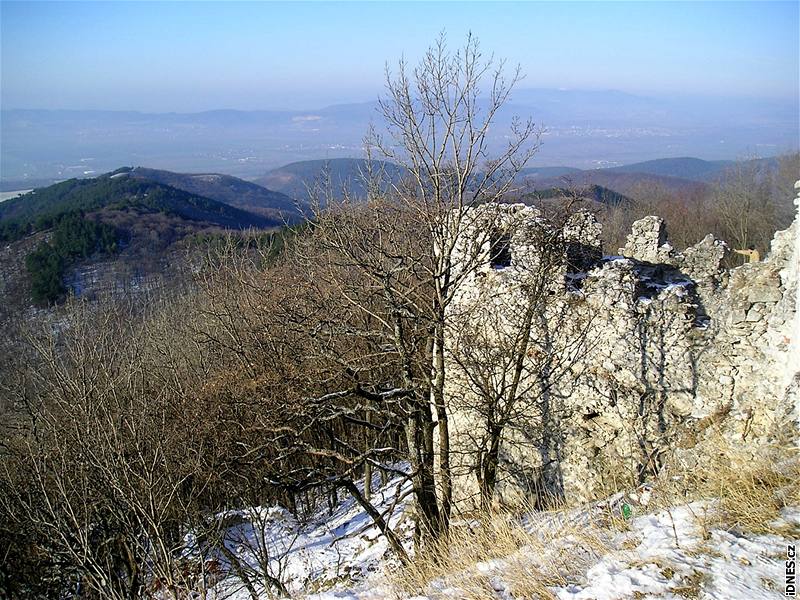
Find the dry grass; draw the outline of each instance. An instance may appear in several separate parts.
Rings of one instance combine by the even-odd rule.
[[[676,595],[684,598],[688,598],[692,599],[701,597],[703,587],[709,579],[709,576],[699,571],[693,571],[689,576],[685,577],[681,584],[672,588],[671,592]]]
[[[635,565],[634,551],[639,542],[632,537],[611,542],[617,533],[630,530],[630,522],[611,511],[596,514],[591,523],[574,517],[579,512],[562,508],[546,512],[520,511],[533,517],[524,526],[519,514],[500,512],[477,516],[473,521],[454,524],[448,536],[424,547],[410,564],[390,574],[391,584],[398,598],[420,595],[436,598],[496,599],[498,583],[516,599],[552,599],[551,587],[581,582],[587,571],[602,556],[613,553],[624,560],[624,554],[630,554],[628,564]],[[721,528],[757,533],[791,534],[775,522],[783,507],[800,505],[800,457],[796,449],[788,445],[767,447],[756,455],[719,437],[713,444],[713,457],[704,456],[691,468],[673,466],[665,469],[653,484],[654,492],[646,512],[686,505],[697,500],[705,500],[704,508],[695,508],[694,516],[706,540],[710,539],[712,529]],[[672,591],[680,597],[696,598],[702,588],[705,576],[699,572],[683,579]]]
[[[800,505],[800,456],[795,448],[785,445],[764,446],[755,454],[744,445],[737,446],[719,435],[714,438],[714,455],[702,457],[698,466],[691,468],[670,468],[663,472],[656,483],[655,503],[660,508],[684,504],[694,500],[712,500],[712,507],[694,516],[704,528],[721,527],[755,533],[788,533],[775,523],[783,507]]]
[[[570,523],[565,512],[553,511],[537,514],[535,522],[524,525],[517,514],[497,511],[472,521],[454,524],[446,538],[428,544],[417,554],[412,563],[391,574],[391,583],[398,597],[421,594],[433,597],[454,597],[478,600],[499,597],[491,582],[500,582],[516,599],[550,599],[554,597],[549,588],[579,580],[588,567],[609,550],[608,543],[614,532],[599,524]],[[454,588],[458,590],[456,596],[451,595]]]

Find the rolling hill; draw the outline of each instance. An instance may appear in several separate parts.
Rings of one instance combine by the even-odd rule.
[[[691,191],[697,192],[702,191],[710,184],[725,176],[728,171],[739,165],[760,170],[769,171],[778,167],[778,157],[757,158],[739,162],[727,160],[708,161],[691,157],[677,157],[646,161],[608,168],[584,170],[567,167],[532,167],[524,169],[520,177],[536,189],[571,185],[579,187],[597,185],[625,194],[645,188],[655,186],[672,191],[682,192]]]
[[[33,191],[0,204],[0,240],[4,240],[0,273],[8,285],[0,286],[6,303],[13,301],[19,306],[26,306],[30,300],[41,305],[61,301],[71,289],[75,294],[115,293],[121,289],[141,293],[173,286],[183,275],[179,273],[196,241],[215,237],[226,230],[267,229],[270,236],[284,223],[283,219],[256,214],[222,202],[141,177],[133,176],[130,167],[91,179],[72,179]],[[156,173],[166,181],[167,175]],[[261,196],[271,193],[265,189]]]
[[[186,174],[141,167],[135,167],[129,171],[129,176],[134,179],[153,182],[217,201],[243,210],[273,219],[284,220],[295,220],[302,215],[295,200],[287,195],[229,175],[212,173]]]
[[[89,179],[72,179],[33,191],[0,204],[0,222],[4,237],[8,238],[11,231],[24,232],[43,229],[60,216],[72,212],[90,213],[115,211],[142,213],[160,213],[164,216],[220,228],[241,229],[250,227],[265,228],[279,226],[281,221],[252,213],[217,201],[156,182],[131,177],[127,168],[95,178]]]
[[[664,189],[675,192],[691,192],[704,190],[707,184],[703,182],[680,178],[639,172],[614,171],[610,169],[597,169],[591,170],[570,172],[559,176],[541,177],[522,177],[526,187],[538,190],[556,187],[579,188],[585,188],[593,186],[599,186],[624,195],[636,195],[636,192],[650,187]]]
[[[597,185],[590,185],[585,188],[570,190],[585,201],[588,201],[600,206],[605,205],[616,206],[630,203],[631,199],[610,189]],[[559,199],[564,197],[565,193],[564,188],[554,187],[555,188],[537,189],[536,191],[523,195],[520,199],[523,203],[535,205],[537,201],[544,200]]]
[[[367,160],[355,158],[336,158],[328,160],[315,160],[294,162],[270,171],[254,181],[257,183],[290,196],[301,202],[305,203],[309,201],[309,189],[323,182],[326,175],[330,182],[331,190],[335,197],[341,197],[344,186],[355,196],[360,197],[364,195],[363,174],[366,173]],[[402,177],[402,168],[391,162],[373,161],[375,168],[384,170],[385,179],[390,182],[397,182]]]
[[[722,176],[730,169],[737,165],[738,161],[728,160],[704,160],[692,157],[674,157],[651,160],[607,168],[582,170],[569,167],[552,167],[526,168],[521,175],[542,178],[569,175],[577,173],[624,173],[683,179],[692,181],[707,182],[713,181]],[[777,163],[777,157],[768,157],[739,161],[746,165],[769,169],[774,168]]]
[[[540,190],[552,188],[575,187],[583,189],[597,186],[625,195],[647,186],[657,186],[674,191],[698,191],[705,187],[705,182],[721,174],[731,163],[727,161],[706,161],[690,158],[679,158],[645,162],[611,168],[585,170],[564,166],[545,166],[529,167],[520,172],[519,179],[524,191]],[[320,182],[327,168],[335,197],[340,197],[342,185],[346,185],[355,196],[362,196],[364,192],[360,174],[365,171],[366,161],[362,159],[347,158],[296,162],[271,171],[255,181],[267,187],[304,201],[308,198],[308,187]],[[396,182],[400,179],[402,171],[400,166],[385,162],[381,164],[385,170],[388,181]]]
[[[708,181],[720,175],[727,169],[734,165],[734,161],[726,160],[710,161],[689,157],[678,157],[653,160],[605,169],[603,170],[618,173],[639,173],[667,177],[687,179],[695,181]]]
[[[736,165],[736,161],[720,160],[708,161],[691,157],[677,157],[660,159],[607,168],[591,169],[582,169],[566,166],[533,166],[523,169],[518,176],[523,193],[552,188],[574,187],[584,189],[596,186],[627,196],[652,187],[680,193],[701,193],[707,190],[708,184],[724,176],[727,171]],[[346,185],[355,196],[363,196],[364,191],[360,178],[366,167],[366,160],[353,158],[294,162],[268,172],[255,182],[271,189],[276,190],[304,202],[308,200],[308,187],[320,182],[326,169],[335,195],[340,198],[342,185]],[[399,181],[402,172],[401,167],[387,162],[381,162],[389,182]],[[745,163],[768,169],[775,168],[777,158],[751,159]]]

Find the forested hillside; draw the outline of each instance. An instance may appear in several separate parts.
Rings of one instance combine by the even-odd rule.
[[[38,304],[52,303],[63,299],[67,291],[66,275],[79,263],[86,265],[88,260],[101,261],[104,272],[115,271],[124,263],[137,264],[137,272],[158,272],[168,265],[163,258],[173,244],[185,238],[202,233],[218,235],[224,230],[271,229],[282,226],[285,221],[280,217],[254,213],[155,181],[131,176],[129,169],[122,169],[97,178],[69,180],[36,190],[0,204],[0,240],[10,243],[40,232],[46,237],[24,259],[31,299]],[[22,266],[12,259],[2,267],[15,281]],[[115,276],[109,274],[104,285],[110,285]],[[289,200],[277,194],[279,201]],[[12,248],[8,256],[15,256]],[[82,290],[87,285],[78,284]]]
[[[268,219],[210,199],[147,180],[138,180],[129,176],[126,170],[91,179],[73,179],[39,189],[0,204],[0,234],[4,240],[17,239],[21,236],[51,226],[60,215],[73,211],[90,212],[102,210],[131,210],[165,214],[193,221],[201,221],[232,228],[263,227],[278,225],[278,221]]]
[[[302,207],[296,200],[287,195],[232,176],[213,173],[199,174],[186,174],[141,167],[137,167],[129,171],[130,176],[134,179],[159,183],[196,195],[210,199],[275,220],[293,221],[301,217]]]

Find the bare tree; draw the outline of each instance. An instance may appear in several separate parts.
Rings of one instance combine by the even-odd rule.
[[[418,266],[411,266],[427,288],[425,296],[411,305],[399,301],[388,324],[395,333],[403,331],[402,314],[409,309],[426,333],[425,342],[428,365],[420,370],[420,382],[407,376],[405,385],[414,389],[418,405],[406,426],[412,469],[416,474],[415,489],[426,528],[434,533],[447,528],[452,508],[449,419],[444,390],[446,376],[445,343],[447,311],[464,280],[480,263],[480,249],[492,233],[488,229],[479,233],[469,253],[456,257],[453,250],[475,217],[464,208],[483,202],[500,202],[515,184],[515,177],[539,148],[539,134],[532,121],[514,120],[503,149],[492,156],[492,125],[521,75],[519,67],[506,77],[503,63],[482,56],[477,40],[470,34],[463,48],[451,54],[442,35],[425,55],[420,64],[411,71],[402,59],[395,74],[387,66],[387,97],[381,100],[380,109],[388,132],[385,136],[373,129],[367,139],[368,153],[402,165],[407,178],[394,188],[394,196],[414,224],[424,232],[427,244]],[[402,299],[406,293],[385,277],[387,298]],[[438,495],[434,486],[433,453],[438,461]],[[393,342],[399,352],[406,353],[398,335]],[[332,248],[346,251],[340,240],[334,240]],[[436,428],[436,447],[429,434]],[[431,401],[433,414],[424,404]]]
[[[506,79],[502,65],[482,57],[476,40],[470,36],[463,49],[451,55],[442,36],[412,73],[401,60],[396,77],[387,71],[387,97],[380,103],[387,133],[372,130],[367,139],[367,157],[386,159],[400,165],[405,179],[387,184],[370,160],[365,174],[366,203],[356,203],[345,189],[344,198],[318,189],[315,213],[308,230],[276,268],[264,273],[246,266],[208,287],[216,291],[205,317],[215,324],[203,334],[212,345],[229,350],[230,369],[252,382],[263,406],[257,410],[260,442],[242,442],[246,460],[271,458],[276,467],[271,475],[296,492],[312,487],[345,488],[369,511],[369,495],[353,484],[358,476],[369,480],[372,467],[384,469],[394,459],[409,462],[421,531],[434,537],[447,529],[452,508],[449,420],[445,392],[448,309],[464,281],[483,263],[482,249],[493,233],[491,225],[474,233],[465,251],[454,250],[474,224],[475,215],[467,207],[501,200],[514,187],[515,177],[539,147],[538,133],[531,121],[515,121],[502,149],[494,155],[491,126],[520,76],[519,69]],[[404,551],[383,518],[372,509],[373,518],[402,557]]]
[[[144,319],[124,305],[91,307],[79,302],[68,306],[56,325],[48,323],[41,330],[29,332],[25,340],[30,367],[20,373],[19,385],[13,391],[28,420],[24,432],[16,436],[3,458],[0,482],[4,489],[0,505],[3,521],[24,523],[35,546],[49,557],[46,569],[54,569],[53,592],[71,591],[92,597],[127,598],[146,596],[157,583],[176,596],[182,589],[195,589],[191,574],[181,565],[182,535],[191,526],[213,474],[207,468],[208,453],[202,451],[205,432],[186,382],[192,380],[179,360],[163,361],[166,337],[158,319]],[[196,422],[195,428],[185,427],[186,422]]]
[[[337,489],[345,489],[367,510],[399,556],[407,558],[401,543],[387,525],[387,518],[372,506],[355,483],[371,466],[386,470],[402,456],[400,428],[397,415],[406,390],[388,385],[397,366],[374,332],[377,327],[375,314],[352,310],[347,293],[354,288],[376,313],[381,308],[364,294],[364,282],[331,260],[313,234],[301,237],[279,263],[265,269],[264,249],[246,252],[230,247],[200,274],[207,301],[201,309],[204,318],[196,334],[214,349],[221,364],[215,394],[225,393],[247,408],[250,425],[237,435],[233,457],[241,471],[246,464],[275,490],[283,490],[290,506],[309,491],[326,492],[335,497]],[[356,211],[335,217],[340,234],[348,230],[347,219],[363,219],[363,212]],[[253,503],[253,496],[247,496],[246,502]],[[359,247],[353,237],[352,248]]]
[[[726,240],[736,248],[746,249],[752,246],[758,248],[762,253],[766,253],[771,237],[775,230],[775,208],[769,193],[769,179],[762,166],[753,161],[738,163],[724,174],[714,186],[711,200],[722,238]]]

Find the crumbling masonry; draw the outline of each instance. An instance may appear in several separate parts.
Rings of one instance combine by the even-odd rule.
[[[789,228],[776,234],[765,260],[728,270],[721,266],[729,248],[711,235],[679,254],[671,247],[663,220],[652,216],[636,222],[618,256],[601,256],[599,224],[588,214],[575,217],[575,237],[585,260],[580,271],[566,261],[561,273],[552,273],[548,299],[533,321],[521,390],[502,434],[495,499],[510,502],[531,492],[553,494],[574,502],[595,497],[628,476],[633,484],[647,480],[666,460],[694,460],[713,432],[756,454],[764,445],[796,435],[800,398],[800,319],[797,312],[800,263],[800,226],[797,218]],[[451,309],[456,326],[449,345],[448,385],[456,498],[465,509],[478,497],[477,470],[488,414],[465,371],[462,344],[476,342],[461,333],[483,329],[484,338],[503,343],[504,335],[519,325],[518,313],[526,304],[526,281],[536,272],[540,253],[535,232],[542,222],[536,209],[520,205],[489,205],[470,210],[492,212],[493,222],[509,223],[510,260],[497,264],[490,244],[485,244],[486,264],[469,278]]]

